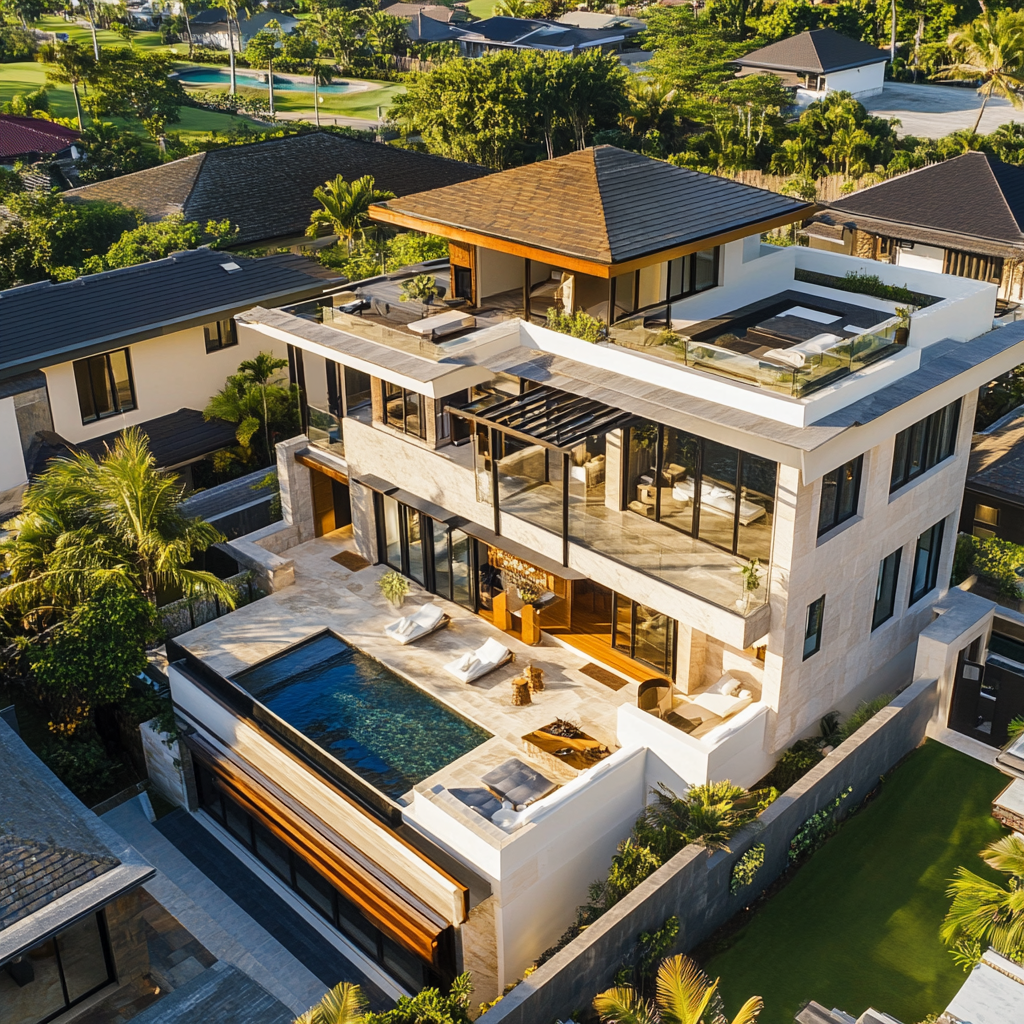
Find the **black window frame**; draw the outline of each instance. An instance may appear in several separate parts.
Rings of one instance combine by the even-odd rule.
[[[893,460],[890,481],[890,495],[908,485],[933,468],[956,454],[962,399],[957,399],[897,434],[894,441]],[[915,466],[915,450],[919,455]]]
[[[409,436],[425,441],[427,437],[426,423],[427,417],[426,409],[427,399],[426,395],[386,381],[382,381],[382,422],[386,425]],[[418,411],[419,427],[418,431],[409,430],[408,394],[415,394],[418,400]],[[400,397],[402,405],[402,417],[401,422],[395,422],[389,419],[388,412],[389,401],[393,401]],[[395,388],[398,393],[389,395],[389,387]]]
[[[860,492],[863,473],[863,453],[823,476],[821,495],[819,504],[818,537],[825,535],[843,523],[856,517],[859,510]],[[831,514],[827,519],[824,518],[826,510],[825,489],[827,484],[835,484],[835,497],[832,503]],[[852,502],[848,502],[848,511],[842,512],[843,506],[847,504],[846,499],[851,489],[853,493]],[[852,479],[848,479],[847,467],[853,467]]]
[[[824,611],[825,595],[817,599],[807,606],[803,644],[803,655],[802,660],[806,661],[821,650]],[[807,648],[810,640],[814,644],[812,649]]]
[[[697,286],[697,251],[665,261],[665,282],[663,295],[655,302],[640,306],[638,300],[640,289],[640,269],[631,274],[631,292],[628,300],[630,309],[618,317],[614,317],[614,308],[627,302],[619,293],[619,282],[624,278],[628,278],[629,274],[611,278],[611,283],[613,320],[618,321],[632,318],[645,311],[658,308],[703,292],[721,286],[722,246],[714,246],[698,252],[712,252],[712,274],[710,282]],[[679,277],[681,290],[672,292],[672,267],[679,264],[683,268]]]
[[[919,535],[915,547],[915,553],[911,584],[911,590],[908,607],[912,606],[921,600],[937,586],[938,580],[939,564],[941,560],[944,535],[945,519],[942,519]],[[926,559],[923,583],[917,584],[922,558]],[[929,547],[922,546],[927,537]]]
[[[205,349],[208,354],[232,347],[237,346],[238,342],[236,324],[233,318],[227,318],[204,325],[204,335]]]
[[[83,426],[106,418],[137,410],[138,406],[131,360],[130,349],[125,347],[74,361],[72,365],[76,386],[76,390]],[[94,388],[94,378],[90,366],[97,361],[103,361],[103,368],[110,391],[113,407],[110,411],[97,412],[98,405]],[[129,405],[123,405],[118,391],[110,357],[118,353],[124,353],[128,385],[131,397]],[[93,412],[90,416],[82,406],[82,371],[86,374]]]
[[[902,554],[902,547],[881,559],[876,587],[871,626],[872,633],[894,616]]]

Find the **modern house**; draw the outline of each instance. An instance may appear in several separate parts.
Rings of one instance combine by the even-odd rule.
[[[847,91],[858,99],[879,94],[883,89],[886,61],[890,58],[886,52],[827,28],[806,31],[754,51],[736,60],[740,68],[738,77],[768,73],[775,74],[785,86],[795,89],[797,103],[807,103],[823,98],[828,92]]]
[[[148,221],[158,221],[176,213],[199,223],[228,219],[238,230],[234,245],[262,243],[278,246],[302,241],[312,211],[319,206],[312,191],[340,174],[350,181],[370,174],[378,187],[402,195],[476,178],[491,173],[484,167],[322,132],[311,132],[261,142],[198,153],[162,165],[64,192],[65,199],[103,200],[142,210]]]
[[[193,38],[198,44],[214,48],[227,50],[229,46],[229,29],[227,13],[223,8],[214,8],[194,14],[190,20]],[[249,16],[242,16],[232,21],[235,51],[243,51],[249,40],[267,25],[272,20],[276,20],[285,34],[294,30],[299,23],[297,19],[280,11],[268,10],[261,10]]]
[[[963,506],[959,527],[960,532],[983,538],[997,538],[1024,545],[1024,410],[1016,409],[984,432],[975,435],[968,468]]]
[[[432,269],[445,303],[399,302],[403,274],[368,279],[315,302],[239,315],[238,334],[288,347],[293,379],[305,393],[307,433],[277,446],[283,521],[231,544],[273,591],[264,599],[177,638],[168,647],[170,685],[195,774],[192,809],[232,852],[306,903],[322,929],[389,992],[472,971],[478,999],[493,999],[562,934],[659,782],[678,792],[713,779],[755,785],[796,738],[816,732],[822,715],[911,682],[920,632],[957,624],[944,610],[978,387],[1024,359],[1024,326],[992,327],[995,285],[804,248],[762,245],[761,234],[811,215],[806,203],[606,146],[374,206],[373,219],[449,238],[450,261]],[[847,290],[846,274],[868,270],[916,293],[909,317],[889,299]],[[600,317],[606,334],[590,342],[545,327],[546,310]],[[390,570],[408,579],[411,594],[398,612],[377,587]]]
[[[1024,168],[1004,163],[985,153],[970,152],[952,159],[914,170],[829,203],[806,228],[810,247],[888,262],[898,266],[935,271],[997,284],[1000,298],[1006,301],[1024,299]],[[971,203],[964,203],[963,196],[971,196]]]
[[[465,56],[472,57],[503,50],[524,50],[533,49],[573,54],[590,49],[600,49],[606,52],[621,51],[626,40],[636,36],[639,30],[628,24],[615,23],[603,28],[581,28],[574,25],[535,19],[496,16],[480,21],[456,26],[452,24],[449,28]]]
[[[301,256],[281,255],[252,259],[200,248],[132,267],[91,275],[58,285],[47,281],[0,291],[0,508],[9,514],[16,510],[29,477],[44,466],[47,456],[92,443],[94,450],[126,426],[138,425],[152,434],[161,469],[173,469],[189,482],[189,465],[234,442],[231,424],[203,421],[201,412],[240,362],[274,346],[251,337],[239,338],[232,316],[251,307],[281,304],[316,297],[341,279]]]
[[[0,718],[0,806],[3,810],[0,832],[0,1008],[3,1020],[15,1024],[41,1024],[57,1017],[95,995],[137,979],[149,971],[149,955],[144,932],[139,886],[155,874],[155,869],[73,795],[28,748],[6,721]]]

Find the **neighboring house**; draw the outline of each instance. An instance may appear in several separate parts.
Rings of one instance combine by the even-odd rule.
[[[225,9],[216,8],[199,12],[190,18],[193,40],[198,44],[224,50],[229,49],[229,29]],[[274,10],[263,10],[248,17],[239,17],[238,21],[232,23],[236,52],[244,50],[249,40],[268,24],[272,20],[277,20],[283,33],[288,34],[299,24],[298,19]]]
[[[188,481],[188,464],[233,443],[230,424],[202,422],[201,411],[243,360],[275,345],[237,336],[232,315],[251,306],[300,301],[318,296],[341,279],[301,256],[281,255],[253,259],[200,248],[129,268],[87,276],[59,285],[46,281],[0,292],[0,507],[16,508],[29,477],[44,466],[46,457],[67,448],[112,438],[112,433],[134,424],[153,432],[161,468],[177,470]]]
[[[614,29],[623,29],[628,36],[635,36],[646,29],[646,23],[638,18],[622,15],[582,10],[574,10],[561,15],[556,20],[558,24],[574,26],[578,28],[603,30]]]
[[[415,21],[418,15],[445,24],[456,22],[465,22],[469,20],[469,15],[465,7],[459,6],[448,7],[440,5],[398,2],[383,9],[383,13],[395,17],[399,17],[411,22]]]
[[[313,210],[320,207],[312,191],[340,174],[350,181],[370,174],[378,187],[402,195],[471,179],[490,173],[486,168],[440,157],[325,133],[310,133],[198,153],[156,167],[64,192],[65,199],[103,200],[142,210],[148,221],[158,221],[176,212],[203,225],[209,220],[229,220],[238,230],[234,245],[301,240]]]
[[[574,53],[596,48],[609,52],[621,50],[626,39],[637,35],[637,30],[628,25],[618,24],[604,28],[582,28],[542,20],[495,16],[469,25],[449,26],[466,56],[477,57],[487,53],[503,50],[524,50],[531,49]]]
[[[32,162],[44,157],[57,156],[71,153],[71,148],[80,136],[79,132],[40,118],[5,114],[0,114],[0,163],[12,163],[18,160]]]
[[[283,520],[230,546],[274,591],[264,599],[177,638],[168,648],[170,687],[199,781],[191,808],[215,821],[253,820],[225,844],[297,890],[352,959],[391,992],[472,971],[477,1000],[493,999],[562,934],[659,782],[678,792],[712,779],[754,785],[793,741],[817,731],[821,716],[910,683],[922,629],[957,630],[958,616],[935,614],[948,586],[978,387],[1024,359],[1024,324],[992,330],[995,286],[798,247],[763,246],[760,234],[809,216],[810,204],[610,147],[599,147],[372,207],[372,220],[448,237],[451,263],[431,269],[450,306],[398,301],[407,272],[365,281],[300,309],[252,310],[237,317],[239,336],[288,345],[292,377],[305,395],[307,434],[277,445]],[[893,302],[829,285],[863,269],[933,297],[902,335]],[[586,342],[542,325],[549,307],[612,320],[606,342]],[[376,583],[391,568],[412,582],[404,610],[391,609]],[[427,601],[451,618],[450,628],[412,640]],[[558,719],[573,721],[582,734],[569,741],[543,731]],[[523,677],[540,668],[547,686],[525,701]],[[500,668],[505,647],[519,660]]]
[[[983,538],[994,537],[1024,545],[1024,410],[1018,408],[985,431],[975,435],[968,470],[959,531]]]
[[[830,203],[806,228],[811,247],[880,260],[902,266],[956,275],[997,284],[1002,300],[1020,300],[1024,294],[1024,167],[1006,164],[982,152],[971,152],[903,174]]]
[[[139,854],[89,810],[34,755],[5,720],[0,718],[0,989],[1,1019],[19,1024],[39,1024],[57,1017],[95,994],[141,979],[150,969],[143,913],[152,901],[143,901],[139,886],[157,873]]]
[[[740,67],[737,77],[767,73],[775,74],[786,87],[794,88],[798,102],[806,103],[823,98],[828,92],[847,91],[858,99],[882,93],[888,54],[874,47],[838,33],[831,29],[816,29],[781,40],[736,59]]]

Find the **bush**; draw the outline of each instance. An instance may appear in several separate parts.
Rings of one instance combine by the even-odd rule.
[[[973,573],[993,584],[1001,596],[1014,600],[1021,599],[1021,586],[1024,581],[1017,573],[1018,568],[1024,567],[1024,546],[997,538],[983,539],[962,533],[957,539],[953,570],[953,582],[960,583]]]
[[[764,864],[766,848],[764,844],[757,844],[743,854],[733,867],[730,879],[730,893],[734,895],[743,888],[751,884],[758,871]]]
[[[546,325],[549,329],[575,337],[579,339],[593,343],[603,340],[606,333],[606,325],[600,320],[581,310],[570,314],[550,307],[547,312],[547,321]]]
[[[765,783],[775,787],[781,791],[786,791],[823,759],[820,743],[812,740],[800,740],[782,754],[772,771],[765,779]]]
[[[797,832],[791,841],[788,856],[791,863],[815,851],[835,832],[838,826],[835,815],[842,803],[853,791],[851,786],[818,812],[808,818]]]
[[[93,795],[104,790],[112,784],[118,766],[108,758],[99,740],[94,736],[49,744],[42,752],[42,760],[74,794],[85,801]]]
[[[867,702],[862,702],[840,729],[837,737],[840,743],[849,738],[892,701],[894,694],[885,693]]]
[[[931,305],[940,300],[936,297],[914,292],[904,286],[888,285],[876,275],[853,271],[841,277],[797,268],[794,274],[795,280],[851,292],[870,295],[907,305],[922,307]]]

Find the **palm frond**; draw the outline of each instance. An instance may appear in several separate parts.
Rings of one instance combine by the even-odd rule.
[[[607,990],[597,995],[593,1002],[593,1007],[607,1024],[659,1024],[659,1019],[653,1007],[646,1001],[631,987],[625,986]]]
[[[694,961],[682,955],[677,955],[663,961],[659,968],[656,979],[657,1002],[662,1024],[699,1024],[716,992],[718,981],[712,983]]]
[[[734,1017],[731,1024],[754,1024],[764,1007],[763,1001],[761,997],[755,996],[748,999]]]

